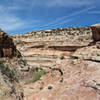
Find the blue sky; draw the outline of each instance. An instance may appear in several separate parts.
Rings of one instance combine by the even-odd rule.
[[[0,0],[0,28],[4,30],[6,32],[10,34],[22,34],[28,32],[37,30],[52,29],[62,27],[66,27],[83,26],[88,26],[96,23],[100,23],[100,0]]]

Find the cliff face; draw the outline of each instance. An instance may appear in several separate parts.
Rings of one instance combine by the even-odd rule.
[[[20,54],[17,50],[15,45],[14,44],[13,39],[9,37],[6,33],[1,30],[0,31],[0,57],[12,57],[16,56],[16,57],[20,56]]]
[[[27,60],[28,64],[32,66],[39,66],[41,65],[46,66],[46,65],[48,66],[56,62],[56,58],[58,58],[64,54],[66,55],[71,53],[70,51],[74,51],[83,46],[89,45],[87,44],[92,41],[91,36],[92,38],[92,34],[91,31],[89,27],[70,27],[68,28],[61,28],[49,30],[45,30],[33,32],[29,32],[25,34],[14,35],[10,36],[15,40],[17,45],[17,49],[20,51],[23,56],[23,58]],[[66,51],[69,51],[69,52],[66,53]],[[54,57],[52,56],[53,54],[54,56]]]
[[[18,63],[18,60],[21,55],[19,51],[17,50],[12,38],[5,33],[4,31],[0,30],[0,100],[23,100],[23,90],[19,83],[19,75],[21,78],[22,73],[23,74],[20,69],[22,65],[18,64],[17,66],[16,63]],[[16,59],[13,59],[14,57]],[[11,57],[12,59],[10,59]]]

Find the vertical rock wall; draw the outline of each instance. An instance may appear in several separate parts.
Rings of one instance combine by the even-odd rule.
[[[20,55],[20,54],[16,48],[16,46],[14,44],[13,39],[9,37],[6,33],[1,30],[0,31],[0,57],[15,57],[15,56],[19,57]]]
[[[92,33],[92,37],[95,42],[98,41],[100,41],[100,26],[93,26],[91,27]]]

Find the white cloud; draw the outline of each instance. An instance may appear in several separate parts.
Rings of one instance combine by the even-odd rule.
[[[74,19],[75,19],[76,16],[87,13],[87,12],[95,7],[92,7],[94,6],[90,7],[80,10],[76,11],[75,12],[70,14],[66,16],[61,17],[53,21],[42,26],[40,27],[45,27],[52,26],[61,25],[66,23],[66,24]]]
[[[50,7],[60,7],[58,6],[63,7],[78,7],[90,5],[92,2],[93,4],[93,0],[53,0],[49,2],[48,5]]]
[[[100,0],[12,0],[12,2],[9,0],[8,3],[9,1],[9,5],[7,5],[8,9],[13,10],[27,10],[32,9],[37,6],[42,7],[79,7],[91,5],[95,3],[95,2],[98,3],[96,2]]]
[[[65,23],[73,20],[73,16],[74,17],[82,13],[84,13],[93,8],[90,6],[92,6],[98,3],[99,2],[96,2],[100,0],[8,0],[9,4],[8,5],[7,1],[3,3],[5,4],[0,4],[0,28],[4,29],[2,30],[10,31],[22,29],[26,28],[33,27],[33,28],[38,26],[38,25],[43,27],[47,27],[51,25],[58,25],[63,24]],[[25,13],[29,12],[32,10],[30,9],[35,9],[36,6],[47,7],[49,7],[46,9],[53,9],[53,7],[77,7],[76,8],[80,7],[80,8],[84,6],[89,6],[89,8],[84,8],[86,9],[76,11],[73,13],[72,13],[69,15],[62,17],[59,18],[49,23],[47,21],[46,24],[42,25],[44,24],[41,25],[41,23],[40,19],[38,22],[36,19],[22,19],[22,17],[18,16],[21,14],[17,11],[24,11],[25,9]],[[89,12],[92,13],[100,13],[98,12]],[[16,16],[16,11],[19,14],[17,15]],[[34,16],[32,15],[34,14],[30,15],[28,16]],[[67,8],[65,9],[68,10]],[[39,24],[40,22],[40,25]]]
[[[34,27],[33,28],[37,25],[35,24],[39,22],[36,20],[32,20],[31,23],[29,19],[29,21],[27,20],[23,20],[15,16],[9,16],[11,15],[4,16],[6,15],[2,16],[4,15],[0,16],[0,28],[4,30],[9,32],[10,31],[18,30],[21,29],[25,29],[26,27],[26,29],[30,27]],[[4,20],[3,21],[3,19],[4,19]]]
[[[11,6],[6,6],[0,5],[0,28],[4,30],[5,31],[9,32],[10,31],[11,32],[12,30],[12,32],[16,30],[23,29],[31,27],[35,27],[37,23],[38,24],[40,21],[41,20],[29,19],[23,19],[20,17],[16,16],[16,14],[10,11],[13,9],[14,10],[15,9],[19,9],[15,7],[15,8],[10,7],[12,8],[9,7]]]
[[[36,0],[12,0],[11,4],[7,7],[11,10],[28,10],[33,8],[33,7],[38,5],[38,3],[42,1],[37,2],[39,1]]]
[[[0,28],[1,28],[6,31],[9,31],[19,29],[24,26],[25,22],[24,22],[16,17],[14,16],[6,15],[8,16],[3,15],[1,16],[0,17]],[[3,21],[3,19],[4,19],[4,20]]]

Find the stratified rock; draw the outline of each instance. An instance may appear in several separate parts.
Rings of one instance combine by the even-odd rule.
[[[20,56],[20,54],[17,50],[15,45],[14,44],[13,39],[8,36],[5,32],[0,29],[0,57],[11,57],[18,56],[16,57]]]

